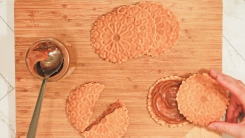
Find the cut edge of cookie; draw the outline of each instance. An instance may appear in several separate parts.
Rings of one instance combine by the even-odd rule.
[[[121,133],[123,134],[118,137],[120,137],[124,135],[129,125],[129,121],[128,110],[123,102],[122,102],[118,100],[116,102],[112,104],[94,121],[82,132],[82,136],[84,136],[84,138],[87,138],[86,133],[90,131],[90,129],[94,128],[92,127],[98,125],[101,121],[107,117],[107,115],[113,114],[116,110],[122,109],[125,113],[126,115],[125,120],[126,118],[126,124],[123,128]]]

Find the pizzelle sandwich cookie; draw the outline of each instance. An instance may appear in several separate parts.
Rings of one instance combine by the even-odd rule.
[[[129,124],[129,120],[128,111],[124,103],[118,100],[118,101],[110,105],[106,111],[92,123],[90,125],[89,122],[93,114],[93,112],[95,104],[98,100],[99,96],[101,92],[105,87],[105,86],[98,83],[92,82],[87,84],[81,85],[75,89],[73,89],[68,97],[66,102],[67,106],[66,110],[68,117],[70,121],[82,134],[85,138],[118,138],[123,136],[126,131]]]
[[[182,83],[177,94],[177,98],[176,99],[178,103],[178,107],[180,111],[186,118],[186,119],[195,124],[201,125],[202,126],[206,126],[211,122],[216,121],[220,121],[225,112],[226,109],[229,101],[228,94],[225,89],[216,82],[210,75],[206,73],[201,73],[203,74],[195,74],[191,76]]]
[[[149,89],[147,104],[148,102],[148,109],[151,116],[156,122],[162,125],[166,125],[172,128],[173,127],[177,127],[182,126],[188,124],[188,122],[185,117],[181,114],[180,113],[178,109],[178,105],[176,99],[176,94],[178,91],[180,85],[181,85],[183,78],[176,76],[169,76],[171,77],[162,78],[155,82],[153,86]]]

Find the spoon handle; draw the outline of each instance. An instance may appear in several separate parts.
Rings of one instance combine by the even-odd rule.
[[[47,78],[45,78],[42,82],[42,83],[39,94],[36,104],[34,112],[32,116],[32,118],[29,128],[27,135],[27,138],[35,138],[36,134],[37,126],[38,126],[38,122],[40,114],[42,102],[45,88],[47,80],[49,79]]]

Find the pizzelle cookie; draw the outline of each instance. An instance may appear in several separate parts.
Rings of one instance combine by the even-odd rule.
[[[141,55],[141,52],[138,52],[141,41],[139,40],[141,40],[138,34],[138,30],[137,26],[134,22],[134,18],[130,17],[125,14],[112,11],[113,12],[107,13],[108,14],[102,16],[95,22],[93,28],[92,26],[91,37],[92,46],[95,50],[95,54],[96,52],[101,58],[111,62],[117,63],[121,63],[121,62],[131,58],[133,57],[137,57]]]
[[[123,136],[126,131],[129,124],[128,110],[127,109],[124,104],[119,101],[117,101],[117,102],[111,105],[102,115],[85,130],[82,134],[85,138],[119,138]]]
[[[178,107],[180,111],[186,118],[189,121],[199,125],[206,126],[211,122],[216,121],[220,121],[227,108],[228,102],[229,100],[228,95],[225,89],[216,82],[209,74],[205,73],[201,74],[196,74],[190,77],[184,81],[181,85],[177,94],[177,98],[176,99],[178,103]]]
[[[183,125],[188,124],[188,122],[182,114],[181,115],[178,109],[178,105],[176,99],[176,94],[178,91],[180,85],[181,85],[183,78],[176,76],[171,76],[169,77],[164,78],[157,80],[151,88],[150,86],[150,91],[149,89],[147,104],[148,102],[148,110],[152,118],[158,123],[162,125],[167,125],[170,127],[178,127]]]
[[[168,52],[172,49],[172,47],[176,45],[180,35],[180,27],[179,22],[177,17],[170,9],[163,7],[163,5],[159,3],[155,2],[141,2],[136,4],[138,5],[138,6],[147,10],[151,15],[155,22],[156,26],[156,31],[157,37],[156,35],[156,40],[153,46],[149,51],[148,54],[152,56],[159,56],[164,54]]]
[[[93,82],[87,84],[81,85],[75,89],[73,89],[68,97],[67,102],[67,106],[66,111],[69,118],[71,122],[82,134],[85,138],[118,138],[122,136],[123,136],[126,131],[129,124],[129,120],[128,111],[124,103],[120,102],[119,100],[116,102],[110,105],[106,111],[92,123],[90,125],[89,122],[93,114],[93,110],[96,103],[102,90],[103,90],[105,86],[98,83]]]
[[[100,93],[104,88],[105,86],[98,83],[87,83],[89,84],[81,85],[75,89],[73,89],[67,99],[67,106],[66,111],[69,118],[71,122],[79,131],[83,132],[88,125],[89,125],[89,121],[92,116],[93,112],[94,106],[99,97]]]
[[[136,25],[138,34],[140,39],[140,45],[139,45],[135,55],[134,57],[140,56],[147,53],[152,47],[156,39],[156,31],[155,22],[148,11],[136,5],[127,5],[117,8],[116,11],[118,13],[122,13],[129,17],[134,18],[134,24]]]

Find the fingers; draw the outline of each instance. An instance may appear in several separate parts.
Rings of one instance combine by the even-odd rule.
[[[238,106],[238,107],[234,115],[234,122],[232,123],[238,123],[238,120],[240,116],[242,113],[242,108],[243,110],[242,106]]]
[[[242,109],[241,111],[242,107],[242,106],[238,106],[238,107],[234,113],[233,122],[231,123],[238,123],[239,118],[241,114]]]
[[[235,101],[234,96],[233,97],[231,96],[230,100],[226,114],[226,122],[232,123],[234,120],[234,114],[237,108],[237,105]]]
[[[245,130],[244,132],[245,126],[243,125],[233,123],[221,122],[212,122],[214,123],[210,123],[208,126],[209,129],[217,131],[228,134],[235,137],[242,138],[240,137],[245,137]]]
[[[230,98],[230,104],[229,102],[228,108],[226,114],[226,122],[232,123],[236,123],[238,122],[238,118],[239,116],[243,111],[243,107],[240,105],[236,103],[236,100],[232,94]]]
[[[244,108],[245,106],[245,84],[242,83],[242,82],[231,77],[221,73],[219,73],[213,70],[212,71],[211,69],[210,74],[218,83],[229,91],[243,106]]]

